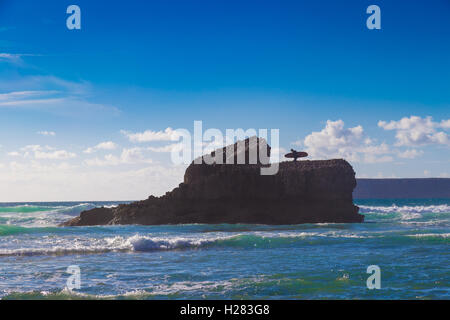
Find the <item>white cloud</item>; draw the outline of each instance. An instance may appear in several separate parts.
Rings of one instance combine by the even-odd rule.
[[[19,64],[19,65],[23,64],[23,62],[22,57],[33,56],[41,56],[37,54],[25,54],[7,53],[0,53],[0,62],[6,62],[15,64]]]
[[[65,102],[65,100],[60,98],[48,98],[46,99],[33,99],[15,100],[0,102],[0,107],[18,107],[33,108],[39,106],[39,105],[52,106],[56,104],[60,104]]]
[[[19,54],[4,53],[0,53],[0,62],[2,61],[16,64],[21,63],[22,63],[21,55]]]
[[[445,129],[450,129],[450,119],[446,120],[442,120],[440,126]]]
[[[379,155],[391,153],[391,151],[389,147],[386,143],[383,143],[379,145],[372,145],[373,141],[373,140],[369,138],[364,140],[364,146],[360,148],[360,152],[375,155]]]
[[[396,130],[396,146],[420,146],[432,144],[450,145],[450,139],[447,133],[438,130],[441,129],[445,130],[450,128],[450,120],[442,120],[442,122],[434,122],[430,116],[423,118],[416,116],[412,116],[408,118],[405,117],[398,121],[392,121],[388,122],[384,121],[379,121],[378,126],[386,130]]]
[[[321,131],[312,133],[305,138],[304,143],[306,150],[312,158],[320,159],[339,158],[343,158],[355,162],[374,163],[391,162],[395,160],[395,156],[399,158],[408,159],[415,159],[423,154],[423,150],[411,149],[402,150],[398,148],[393,148],[385,143],[378,144],[372,139],[364,134],[364,130],[360,125],[353,128],[345,128],[343,120],[334,121],[328,120],[325,128]],[[397,123],[388,123],[381,121],[378,125],[388,130],[410,128],[411,126],[409,121],[402,120]],[[437,136],[444,132],[436,132]],[[427,124],[430,119],[425,119]],[[443,123],[438,124],[441,128]]]
[[[359,126],[352,128],[344,128],[344,122],[341,120],[334,121],[328,120],[324,129],[319,132],[313,132],[304,139],[304,144],[309,154],[313,157],[321,158],[340,157],[355,161],[355,160],[359,159],[357,148],[359,148],[363,141],[363,128]]]
[[[178,141],[181,135],[176,131],[169,127],[162,131],[155,131],[147,130],[143,132],[139,133],[132,133],[121,129],[121,133],[125,135],[131,142],[140,142],[163,141]]]
[[[46,159],[59,160],[68,159],[76,157],[76,154],[65,150],[58,150],[54,151],[47,152],[43,151],[35,151],[34,155],[36,159]]]
[[[70,159],[76,157],[75,153],[64,150],[55,150],[54,148],[47,146],[44,147],[40,145],[28,145],[20,149],[21,152],[14,151],[7,154],[10,156],[22,156],[26,158],[32,157],[36,159],[60,160]]]
[[[17,157],[21,155],[19,152],[13,151],[15,152],[8,152],[7,155],[13,157]]]
[[[89,154],[96,152],[98,150],[113,150],[117,148],[117,146],[114,142],[110,141],[105,141],[107,142],[102,142],[93,147],[88,148],[82,152]]]
[[[37,99],[19,99],[7,101],[0,101],[0,108],[12,108],[35,109],[51,112],[59,111],[68,114],[79,115],[83,113],[88,114],[92,114],[100,111],[103,115],[106,112],[114,116],[119,114],[120,110],[113,106],[106,105],[95,103],[91,103],[82,97],[80,98],[68,96],[59,96],[57,97],[41,97]]]
[[[380,163],[391,162],[395,159],[391,156],[387,155],[382,156],[378,156],[371,154],[368,154],[364,155],[364,162],[367,163]]]
[[[10,98],[14,98],[38,96],[56,94],[63,94],[65,93],[73,97],[77,96],[77,97],[89,95],[92,91],[91,85],[87,81],[74,82],[65,80],[54,76],[34,75],[27,76],[13,77],[4,80],[0,80],[0,84],[3,91],[11,91],[3,95]],[[21,87],[20,91],[16,90]]]
[[[373,143],[372,139],[368,138],[363,143],[369,146],[360,147],[359,152],[363,153],[363,162],[368,163],[378,163],[391,162],[395,159],[390,155],[392,151],[388,145],[384,143],[377,145],[370,145]]]
[[[39,145],[28,145],[26,146],[21,148],[21,150],[26,152],[31,151],[36,151],[44,149]],[[47,146],[47,147],[44,148],[46,149],[51,149],[51,148]]]
[[[124,148],[120,156],[116,156],[111,154],[107,154],[102,158],[95,157],[97,158],[89,159],[85,160],[85,164],[89,166],[97,166],[101,167],[108,166],[115,166],[123,164],[131,164],[148,163],[146,164],[152,163],[152,160],[144,157],[143,153],[141,148],[130,148],[128,149]]]
[[[35,105],[50,104],[62,101],[61,97],[59,96],[60,92],[56,90],[28,90],[26,91],[13,91],[5,93],[0,94],[0,107],[35,107]]]
[[[413,159],[418,157],[422,155],[424,151],[420,150],[413,149],[409,149],[404,151],[399,151],[398,153],[398,157],[402,158]]]
[[[97,149],[108,150],[112,150],[116,148],[117,147],[115,143],[111,141],[106,141],[108,142],[103,142],[99,143],[96,147]]]
[[[114,116],[121,112],[113,106],[90,102],[89,98],[92,94],[92,89],[90,84],[84,81],[78,82],[73,82],[51,76],[23,76],[5,80],[0,80],[0,86],[5,93],[0,93],[0,108],[10,108],[37,109],[49,112],[55,112],[67,114],[73,114],[78,116],[83,113],[90,114],[100,112],[105,113],[105,111]],[[20,92],[17,88],[21,88]]]
[[[145,159],[142,153],[142,149],[140,148],[132,148],[128,149],[123,149],[122,153],[120,158],[123,163],[130,163],[128,164],[151,161],[150,159]]]
[[[324,129],[319,132],[313,132],[305,138],[303,143],[307,151],[312,158],[320,159],[339,158],[344,158],[350,161],[371,163],[378,162],[384,162],[393,161],[392,157],[388,155],[391,151],[386,144],[374,145],[370,138],[365,137],[363,128],[360,125],[352,128],[345,128],[345,123],[341,120],[334,121],[328,120]]]
[[[96,166],[100,167],[107,166],[115,166],[121,164],[120,158],[115,156],[111,154],[107,154],[109,155],[105,155],[103,159],[97,158],[89,159],[85,160],[85,163],[89,166]]]
[[[29,98],[33,98],[45,96],[52,94],[58,93],[58,91],[50,90],[30,90],[28,91],[16,91],[5,93],[0,94],[0,101],[4,102],[7,101],[14,101]]]
[[[37,133],[44,136],[55,136],[56,134],[55,132],[51,131],[40,131],[38,132]]]
[[[160,147],[149,147],[146,149],[153,152],[164,153],[168,153],[173,151],[176,152],[183,150],[183,143],[173,143],[175,144],[171,144]]]

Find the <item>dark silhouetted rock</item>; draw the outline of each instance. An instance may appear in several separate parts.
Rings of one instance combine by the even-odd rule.
[[[358,214],[358,207],[353,204],[352,193],[356,185],[355,174],[350,164],[344,160],[336,160],[285,162],[280,162],[277,175],[261,175],[260,170],[263,165],[259,163],[255,164],[191,164],[186,170],[183,183],[172,191],[161,197],[151,196],[145,200],[108,209],[102,208],[82,212],[80,216],[63,224],[67,226],[75,226],[101,224],[139,224],[146,225],[200,223],[218,224],[223,223],[282,224],[318,223],[334,222],[338,223],[363,222],[364,216]],[[246,155],[250,149],[252,143],[246,145]],[[257,146],[265,140],[260,139],[253,147]]]
[[[100,207],[102,208],[96,208],[86,211],[81,212],[80,216],[73,219],[69,221],[71,225],[81,226],[104,225],[108,224],[114,217],[113,211],[108,208]]]

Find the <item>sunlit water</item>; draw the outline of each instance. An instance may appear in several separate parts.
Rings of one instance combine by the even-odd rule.
[[[78,203],[0,204],[0,298],[9,299],[37,298],[54,299],[90,298],[95,299],[346,299],[450,299],[449,239],[450,229],[450,199],[431,200],[356,200],[366,218],[363,224],[311,224],[284,226],[246,225],[208,225],[56,227],[60,223],[78,215],[81,211],[101,205],[112,206],[118,203]],[[65,288],[68,277],[67,266],[78,265],[81,271],[81,288],[71,293]],[[369,290],[366,286],[368,265],[378,265],[381,270],[381,290]]]

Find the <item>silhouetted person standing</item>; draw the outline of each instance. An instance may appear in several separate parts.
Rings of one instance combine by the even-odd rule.
[[[286,158],[293,158],[294,160],[294,162],[296,162],[298,158],[308,157],[308,153],[302,151],[300,152],[293,149],[290,149],[291,152],[285,155]]]
[[[298,161],[297,160],[300,156],[299,152],[295,151],[297,150],[291,149],[292,155],[293,153],[294,162]]]

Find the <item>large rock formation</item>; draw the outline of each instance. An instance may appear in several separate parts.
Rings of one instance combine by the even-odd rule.
[[[145,200],[112,208],[99,208],[82,212],[79,217],[72,219],[63,225],[69,226],[78,226],[108,224],[140,224],[145,225],[199,223],[243,223],[266,224],[289,224],[334,222],[338,223],[351,222],[363,222],[364,216],[358,214],[358,207],[353,204],[352,193],[356,185],[355,174],[350,164],[344,160],[337,160],[286,162],[280,162],[278,174],[272,175],[261,175],[260,170],[264,165],[260,163],[252,164],[191,164],[186,170],[183,183],[172,191],[161,197],[151,196]],[[244,151],[247,156],[253,144],[246,142]],[[259,141],[252,147],[259,146]]]

